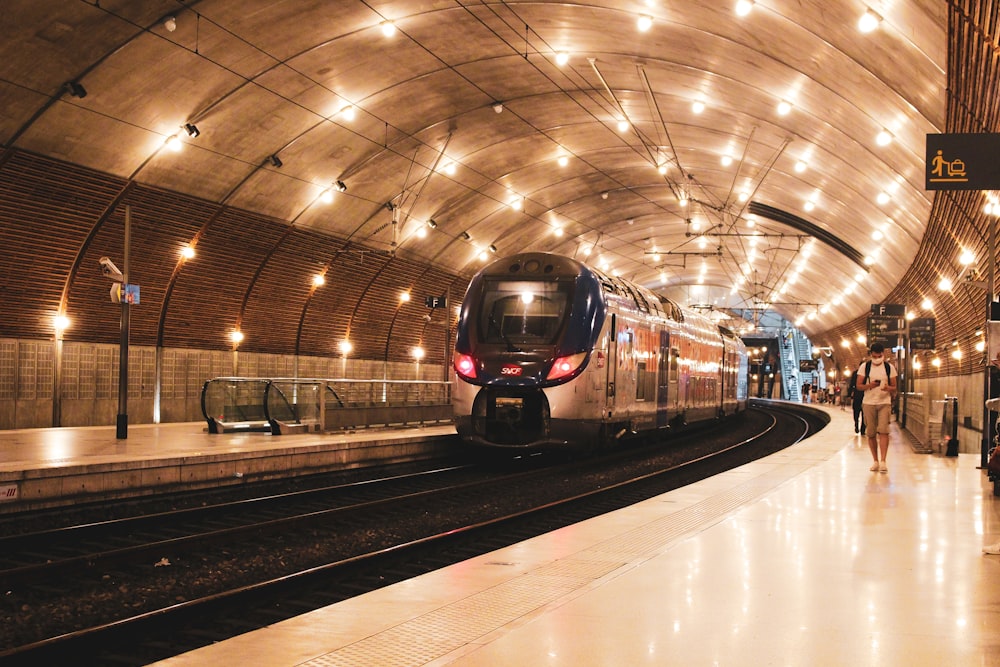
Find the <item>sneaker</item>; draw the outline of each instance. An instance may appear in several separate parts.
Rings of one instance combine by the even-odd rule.
[[[878,472],[880,468],[879,469],[879,464],[876,460],[876,462],[874,462],[870,468],[870,471],[874,472]]]
[[[885,461],[882,461],[879,467],[879,471],[882,473],[887,473],[887,466]]]
[[[982,552],[985,554],[996,555],[1000,555],[1000,543],[996,543],[998,544],[988,545],[983,547]]]

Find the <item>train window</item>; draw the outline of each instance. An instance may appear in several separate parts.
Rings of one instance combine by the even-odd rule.
[[[510,347],[521,345],[549,345],[555,343],[562,329],[570,308],[573,287],[571,283],[540,281],[509,281],[495,280],[485,282],[479,317],[479,338],[481,342],[506,344]]]

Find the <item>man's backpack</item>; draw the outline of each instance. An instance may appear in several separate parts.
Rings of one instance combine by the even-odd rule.
[[[872,360],[868,360],[865,365],[865,371],[864,380],[863,384],[868,384],[870,380],[870,372],[872,364]],[[895,370],[889,362],[885,360],[887,378],[892,379],[890,378],[894,377]],[[898,376],[898,373],[895,374]]]

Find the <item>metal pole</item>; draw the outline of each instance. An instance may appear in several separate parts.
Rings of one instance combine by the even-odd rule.
[[[130,218],[130,206],[126,205],[125,209],[124,232],[124,254],[122,271],[123,281],[121,300],[119,374],[118,401],[118,412],[116,424],[116,439],[128,439],[128,417],[127,413],[128,389],[128,351],[129,339],[130,311],[126,292],[129,279]]]
[[[992,346],[997,343],[991,340],[989,323],[992,319],[992,307],[996,284],[997,223],[997,218],[995,210],[989,214],[990,222],[990,236],[989,251],[987,259],[988,265],[987,293],[986,298],[985,337],[987,345],[986,351],[988,360],[985,368],[983,385],[984,389],[983,399],[984,403],[983,412],[981,452],[981,460],[980,467],[985,469],[988,461],[987,457],[991,446],[991,437],[990,410],[985,405],[985,401],[990,398],[991,393],[989,364],[992,360]]]

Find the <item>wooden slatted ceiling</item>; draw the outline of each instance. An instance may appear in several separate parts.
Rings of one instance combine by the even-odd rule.
[[[324,271],[331,259],[344,245],[342,241],[315,232],[298,230],[284,238],[267,261],[251,291],[241,329],[246,337],[240,348],[251,351],[267,351],[294,348],[304,310],[306,315],[316,310],[313,282],[314,276]],[[300,353],[321,356],[336,355],[336,346],[326,345],[322,348],[300,349]],[[333,276],[326,275],[326,285],[316,288],[316,292],[327,289],[333,282]],[[325,312],[319,319],[326,320],[330,314]]]
[[[186,264],[176,282],[164,327],[163,338],[164,346],[221,349],[231,347],[230,333],[236,328],[247,293],[258,271],[287,230],[285,224],[243,211],[226,209],[217,216],[206,229],[197,246],[197,256]],[[281,303],[271,304],[273,317],[285,316],[280,311]],[[285,348],[274,352],[288,352]]]
[[[78,252],[100,215],[126,184],[123,180],[28,153],[16,152],[3,166],[0,176],[0,239],[3,251],[0,255],[0,291],[4,296],[3,314],[0,318],[0,337],[50,338],[54,335],[52,317],[57,313],[65,284]]]

